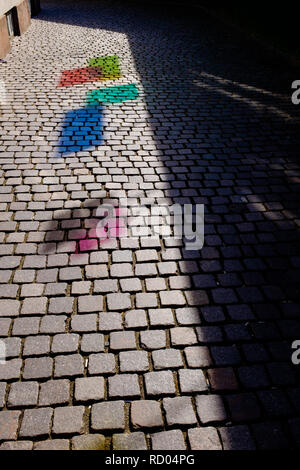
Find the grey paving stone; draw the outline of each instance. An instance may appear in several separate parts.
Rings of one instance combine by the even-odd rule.
[[[187,397],[177,397],[173,398],[163,398],[163,405],[166,415],[166,421],[169,426],[178,425],[187,425],[196,424],[197,422],[196,416],[192,404],[191,399]]]
[[[133,401],[131,405],[131,422],[134,429],[151,428],[162,427],[163,423],[162,413],[159,402],[152,400],[140,400],[138,401]]]
[[[197,395],[196,398],[196,406],[198,415],[200,420],[202,424],[209,424],[213,422],[219,422],[226,421],[227,417],[223,402],[222,397],[215,395]]]
[[[155,433],[151,435],[152,450],[186,450],[186,446],[184,441],[184,437],[182,431],[178,430],[173,430],[169,431],[164,431]]]
[[[0,411],[0,439],[3,440],[16,440],[17,438],[17,434],[21,412],[16,410],[2,410],[4,411]]]
[[[86,314],[82,315],[74,315],[71,320],[71,330],[75,332],[93,332],[97,331],[97,323],[98,315],[96,314]]]
[[[100,352],[104,351],[104,338],[103,334],[97,333],[91,333],[89,334],[83,334],[81,342],[81,350],[83,353],[87,353]]]
[[[141,331],[140,336],[140,341],[141,347],[146,349],[148,350],[161,349],[166,347],[166,332],[163,330],[147,330],[145,331]]]
[[[125,420],[124,401],[112,401],[108,402],[99,403],[92,405],[91,414],[91,426],[94,431],[101,430],[110,430],[108,431],[117,430],[125,430]]]
[[[183,366],[183,361],[179,350],[173,349],[164,349],[160,350],[154,350],[152,353],[152,357],[154,368],[155,370],[165,369],[178,368]]]
[[[137,374],[122,374],[116,375],[108,378],[108,389],[110,397],[129,397],[136,398],[141,395],[139,383]]]
[[[28,358],[24,360],[25,364],[23,374],[23,379],[27,380],[34,379],[40,379],[47,378],[51,377],[52,373],[53,365],[53,359],[49,357],[41,357],[39,358]]]
[[[66,297],[62,298],[58,297],[52,297],[50,300],[48,309],[48,313],[51,314],[59,314],[64,313],[62,314],[72,313],[73,309],[74,298],[72,297]]]
[[[120,332],[112,332],[110,335],[110,349],[114,351],[125,350],[136,349],[136,342],[135,333],[132,331],[124,331]]]
[[[134,433],[127,434],[129,433],[123,434],[114,434],[113,437],[113,449],[118,450],[147,450],[147,446],[145,436],[142,432],[134,432]]]
[[[42,408],[38,409],[25,409],[20,430],[20,437],[33,437],[48,436],[50,432],[52,415],[54,411],[50,408]]]
[[[175,386],[173,376],[171,371],[162,371],[158,372],[149,372],[144,375],[146,390],[146,394],[149,396],[175,395]]]
[[[52,334],[65,332],[66,325],[66,321],[67,317],[63,315],[46,315],[48,316],[42,318],[41,320],[40,327],[40,333]],[[27,317],[26,320],[28,320]]]
[[[52,342],[51,350],[53,354],[62,353],[77,352],[79,345],[79,335],[74,333],[69,333],[67,334],[59,334],[54,336]]]
[[[0,445],[0,450],[14,450],[18,451],[27,450],[32,450],[33,446],[33,442],[31,441],[27,441],[23,440],[25,441],[19,441],[15,442],[13,441],[9,441],[5,442]]]
[[[83,378],[79,378],[75,379],[75,398],[76,402],[81,402],[98,401],[104,399],[104,377],[85,377]]]
[[[39,387],[38,382],[16,382],[11,384],[11,385],[8,397],[7,406],[12,407],[33,406],[37,404],[38,398]]]
[[[84,406],[70,406],[68,407],[59,407],[55,408],[54,413],[53,425],[52,430],[53,434],[57,435],[62,434],[82,434],[84,424],[83,419],[84,413],[85,411]]]
[[[34,447],[33,450],[38,450],[40,451],[44,450],[49,451],[68,450],[70,449],[70,445],[69,440],[65,439],[50,439],[52,440],[47,440],[39,442],[34,443]]]
[[[174,318],[171,309],[150,309],[148,313],[149,313],[150,322],[151,326],[170,326],[175,324]]]
[[[78,436],[74,436],[72,439],[72,449],[75,450],[92,450],[96,451],[101,450],[105,450],[105,436],[100,434],[90,434]]]
[[[3,381],[15,379],[18,379],[21,373],[22,361],[21,359],[10,359],[6,361],[1,363],[0,364],[0,380]]]
[[[188,430],[188,437],[190,445],[192,450],[222,450],[222,446],[216,429],[210,426],[205,428],[193,428]]]
[[[83,375],[84,371],[84,364],[83,357],[79,354],[71,354],[69,355],[61,355],[55,357],[55,361],[54,376],[57,377],[70,377],[79,376]]]
[[[121,311],[126,310],[131,308],[131,302],[130,295],[128,294],[121,294],[113,293],[107,295],[107,301],[108,309],[114,311],[114,310],[119,311]]]
[[[124,352],[120,352],[119,356],[120,368],[120,372],[141,372],[149,370],[149,364],[148,355],[146,351],[128,351]]]
[[[252,437],[250,433],[249,427],[244,425],[237,425],[239,426],[225,427],[219,428],[219,430],[224,451],[225,450],[255,450],[256,448],[255,444]]]
[[[133,310],[126,312],[125,317],[125,328],[130,329],[142,328],[146,328],[148,323],[147,324],[147,319],[145,310],[141,309],[137,310]]]
[[[10,317],[14,317],[19,315],[20,302],[17,300],[5,299],[0,299],[0,316],[3,317],[9,316]]]
[[[113,354],[109,353],[102,353],[98,354],[92,354],[89,356],[88,371],[90,375],[107,374],[114,374],[116,371],[116,364],[115,357]]]
[[[122,325],[123,323],[121,314],[117,312],[104,312],[99,314],[99,330],[104,332],[108,332],[113,331],[122,330]]]
[[[78,299],[78,311],[79,313],[92,312],[96,312],[103,311],[103,296],[99,295],[95,295],[91,296],[80,296]]]
[[[172,346],[178,346],[191,345],[197,343],[197,337],[195,332],[193,328],[189,327],[175,327],[177,328],[172,328],[170,329],[171,341]]]
[[[29,315],[42,314],[40,315],[46,314],[47,302],[47,297],[43,297],[33,300],[29,298],[25,298],[22,305],[21,312],[22,315]]]
[[[178,372],[179,377],[180,389],[182,393],[205,392],[208,388],[202,369],[180,369]]]
[[[50,406],[60,404],[68,404],[70,399],[70,384],[69,380],[63,379],[58,380],[51,380],[41,383],[39,398],[39,406]]]
[[[24,336],[37,334],[39,331],[40,321],[40,317],[25,317],[23,318],[17,318],[15,319],[13,324],[12,335],[15,336]]]

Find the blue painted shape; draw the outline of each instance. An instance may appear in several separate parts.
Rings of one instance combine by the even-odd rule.
[[[87,94],[87,106],[93,106],[99,104],[103,104],[118,103],[138,98],[138,90],[135,84],[133,83],[131,84],[123,85],[98,89],[92,91]]]
[[[69,111],[66,113],[62,127],[62,132],[58,144],[59,146],[57,150],[59,156],[66,155],[77,151],[81,151],[103,143],[102,130],[103,130],[102,115],[102,106],[89,106]]]

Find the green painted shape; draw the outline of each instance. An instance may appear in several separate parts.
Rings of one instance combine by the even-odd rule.
[[[120,76],[121,74],[119,63],[119,60],[117,56],[105,56],[101,57],[93,58],[89,59],[88,65],[94,67],[100,67],[104,75],[108,75],[113,77]]]
[[[87,95],[87,106],[94,106],[100,104],[120,103],[121,102],[138,98],[138,90],[135,84],[129,84],[127,85],[123,85],[111,87],[104,88],[91,91]]]

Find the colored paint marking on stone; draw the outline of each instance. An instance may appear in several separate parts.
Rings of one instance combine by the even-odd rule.
[[[94,106],[98,104],[120,103],[124,101],[131,100],[138,98],[138,90],[135,84],[130,84],[126,85],[123,85],[111,87],[104,88],[92,91],[87,94],[87,106]]]
[[[62,133],[59,141],[57,150],[60,155],[80,151],[102,144],[103,140],[102,135],[102,107],[98,106],[89,106],[89,107],[72,110],[66,113],[62,127]]]
[[[103,80],[104,79],[115,79],[121,77],[121,73],[120,69],[119,60],[117,56],[101,56],[103,57],[98,57],[89,59],[88,65],[91,67],[100,67],[102,71]]]
[[[101,67],[95,66],[96,67],[91,67],[79,68],[70,70],[66,70],[62,72],[58,86],[61,87],[71,86],[100,80],[104,79]]]

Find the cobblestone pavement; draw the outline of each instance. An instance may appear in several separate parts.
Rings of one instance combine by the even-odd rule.
[[[299,111],[290,101],[290,83],[298,78],[255,51],[236,34],[227,32],[207,17],[185,18],[167,9],[142,7],[118,2],[44,1],[42,11],[25,35],[15,39],[6,63],[0,64],[6,91],[1,103],[0,274],[0,337],[5,343],[8,360],[0,365],[0,449],[239,449],[292,448],[300,445],[299,366],[291,364],[292,342],[300,339],[299,308],[299,186]],[[133,205],[201,203],[205,205],[205,245],[201,251],[189,251],[173,238],[111,238],[104,247],[95,236],[96,210],[104,201],[113,200],[116,206],[123,196]],[[85,68],[90,58],[118,55],[122,77],[104,81],[58,86],[62,71]],[[98,107],[81,130],[75,126],[85,107],[87,93],[99,88],[135,84],[139,97]],[[137,217],[130,217],[131,228],[137,224]],[[78,148],[68,148],[68,141],[75,142]]]

